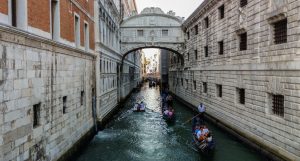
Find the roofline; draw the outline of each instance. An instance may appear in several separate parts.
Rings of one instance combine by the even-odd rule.
[[[149,16],[154,16],[152,15],[157,16],[166,17],[174,20],[178,22],[182,25],[182,21],[176,17],[166,14],[151,13],[146,13],[148,14],[140,14],[132,16],[129,17],[123,20],[121,25],[126,22],[130,20],[135,18]]]
[[[182,26],[184,27],[182,28],[186,28],[192,21],[202,10],[205,6],[209,4],[209,2],[211,2],[214,0],[204,0],[197,8],[184,22]]]

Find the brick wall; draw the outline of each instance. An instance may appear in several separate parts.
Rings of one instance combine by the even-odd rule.
[[[8,0],[1,0],[0,7],[0,13],[7,15],[8,15]]]
[[[46,32],[50,33],[50,12],[50,2],[45,0],[38,0],[40,1],[34,0],[28,0],[27,4],[28,10],[28,25],[42,30]]]
[[[61,36],[62,38],[71,42],[75,42],[74,31],[74,13],[78,14],[80,18],[80,35],[81,39],[80,42],[81,46],[84,46],[84,21],[88,22],[89,26],[89,30],[90,36],[89,35],[90,41],[90,48],[94,50],[94,24],[93,19],[92,19],[85,14],[82,10],[75,5],[75,4],[68,0],[62,0],[60,1],[61,27]],[[83,4],[83,7],[87,6],[88,8],[86,8],[90,15],[93,16],[93,12],[90,8],[93,8],[93,1],[89,1],[89,4],[83,3],[83,2],[79,4]]]

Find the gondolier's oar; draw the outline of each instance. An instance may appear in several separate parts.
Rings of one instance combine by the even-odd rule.
[[[190,119],[184,122],[183,125],[187,123],[196,117],[202,113],[200,113]]]

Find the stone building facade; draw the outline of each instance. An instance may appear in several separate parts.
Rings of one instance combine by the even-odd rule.
[[[0,160],[56,160],[62,156],[76,143],[84,136],[90,133],[94,125],[92,109],[92,98],[95,94],[95,78],[94,31],[94,2],[83,0],[54,0],[48,1],[26,0],[1,0],[0,7],[0,128]]]
[[[130,81],[129,79],[129,70],[135,71],[139,73],[139,66],[138,57],[139,55],[134,52],[127,55],[127,57],[123,59],[123,56],[120,52],[120,39],[121,35],[120,30],[120,24],[122,20],[122,14],[126,14],[123,9],[125,1],[118,1],[97,0],[95,3],[95,14],[99,16],[95,16],[96,28],[96,52],[98,56],[97,61],[97,65],[96,70],[98,71],[96,75],[97,79],[97,113],[98,121],[103,121],[103,119],[117,107],[121,100],[125,98],[136,85],[136,84],[133,80],[137,79],[138,80],[140,78],[135,76],[134,79]],[[134,8],[128,8],[133,10],[130,12],[134,12],[137,10]],[[127,85],[131,83],[133,85]]]
[[[299,23],[300,17],[299,13],[300,1],[294,0],[270,0],[258,1],[236,0],[205,0],[191,16],[184,22],[183,27],[185,31],[186,45],[184,68],[181,67],[175,55],[171,55],[171,64],[169,78],[170,90],[178,96],[196,106],[202,101],[206,106],[207,114],[215,118],[230,128],[257,144],[263,149],[267,150],[285,160],[300,160],[300,86]]]

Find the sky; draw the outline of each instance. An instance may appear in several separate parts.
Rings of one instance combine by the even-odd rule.
[[[144,8],[149,7],[158,7],[160,8],[166,13],[171,10],[175,12],[176,14],[176,16],[184,17],[186,19],[190,16],[195,9],[204,1],[202,0],[136,0],[137,7],[139,14]],[[157,49],[146,49],[148,50],[143,49],[146,55],[152,55],[155,53],[157,53]]]
[[[165,13],[171,10],[173,10],[176,14],[176,16],[185,17],[185,19],[189,17],[192,13],[203,1],[204,0],[136,0],[138,12],[140,13],[144,8],[149,7],[158,7],[162,9]]]

